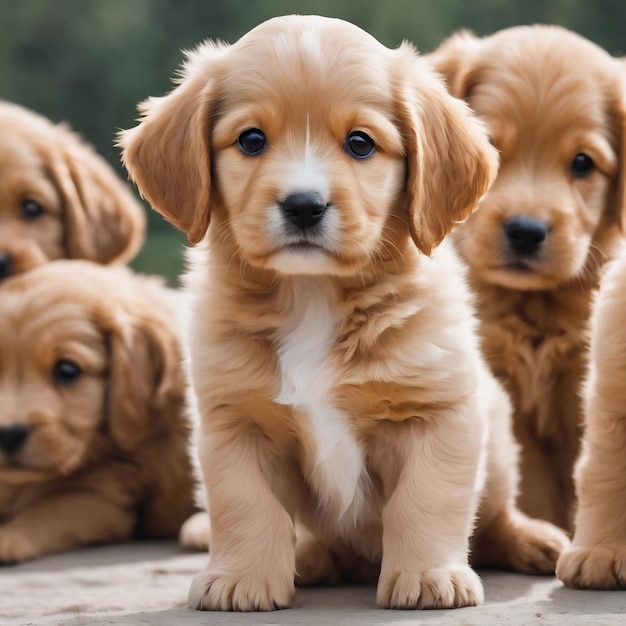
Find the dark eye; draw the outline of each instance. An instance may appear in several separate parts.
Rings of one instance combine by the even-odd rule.
[[[266,138],[264,133],[260,129],[254,128],[243,131],[238,138],[238,144],[242,152],[247,155],[255,156],[261,153],[264,149],[266,145]]]
[[[353,131],[348,134],[345,143],[345,150],[350,156],[356,159],[366,159],[374,152],[376,147],[374,141],[365,133],[361,131]]]
[[[66,386],[74,383],[82,374],[82,370],[80,366],[72,360],[66,359],[60,359],[54,364],[53,375],[54,381],[58,384]]]
[[[583,178],[588,176],[594,170],[595,166],[593,160],[586,153],[579,153],[574,158],[570,166],[571,173],[577,178]]]
[[[22,201],[20,209],[21,211],[21,215],[24,219],[31,220],[35,220],[42,216],[44,212],[42,207],[38,203],[30,199],[26,199]]]

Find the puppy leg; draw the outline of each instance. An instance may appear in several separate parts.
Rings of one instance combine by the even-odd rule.
[[[301,587],[334,585],[338,583],[341,577],[336,558],[331,549],[323,540],[299,522],[296,526],[296,570],[295,581],[296,585]]]
[[[585,423],[586,428],[581,455],[575,471],[575,479],[578,507],[573,547],[562,555],[557,567],[557,576],[569,587],[600,589],[626,588],[626,389],[624,383],[626,332],[624,324],[624,312],[626,303],[625,256],[607,268],[592,319],[589,371],[584,389]]]
[[[503,568],[526,574],[553,574],[557,560],[562,551],[569,545],[569,540],[563,531],[550,523],[530,518],[511,505],[502,509],[486,528],[481,524],[476,534],[472,547],[471,564],[476,567]]]
[[[0,563],[10,563],[19,562],[46,554],[68,550],[87,545],[128,540],[132,535],[136,522],[136,516],[128,502],[110,501],[105,494],[82,492],[78,493],[61,493],[36,502],[19,515],[0,527]]]
[[[478,418],[472,424],[456,412],[442,413],[431,420],[380,425],[381,432],[377,458],[373,458],[374,470],[382,477],[384,494],[390,494],[383,510],[383,536],[381,572],[377,590],[377,604],[384,608],[408,609],[415,608],[448,608],[477,605],[483,601],[483,589],[479,577],[468,565],[468,539],[477,506],[476,485],[482,439],[482,423]]]
[[[209,514],[205,511],[199,511],[187,519],[182,526],[179,533],[179,543],[185,550],[202,552],[209,550],[210,526]]]
[[[517,438],[522,447],[519,464],[521,476],[517,501],[518,508],[531,518],[545,520],[567,530],[571,526],[569,522],[570,514],[563,495],[563,486],[559,484],[558,473],[550,459],[550,455],[531,433],[522,432],[516,431]]]
[[[489,395],[491,405],[489,414],[490,424],[487,473],[488,477],[480,507],[478,523],[472,545],[471,561],[473,566],[511,569],[528,574],[553,574],[560,552],[569,545],[569,540],[563,531],[548,522],[531,519],[517,509],[515,503],[518,478],[517,465],[518,447],[513,438],[510,419],[511,411],[508,395],[492,380],[494,389]]]
[[[193,580],[189,593],[189,606],[201,610],[232,610],[239,611],[272,610],[290,606],[294,592],[295,554],[295,535],[292,515],[286,509],[298,487],[287,463],[263,434],[259,431],[215,432],[201,442],[200,456],[210,501],[211,553],[208,569]]]
[[[570,587],[593,589],[626,589],[626,424],[624,420],[597,414],[589,421],[583,453],[576,472],[579,506],[576,518],[576,530],[572,547],[561,555],[556,569],[557,577]],[[626,406],[622,400],[620,407]]]
[[[323,539],[299,521],[296,525],[296,585],[300,587],[315,586],[331,586],[343,581],[358,584],[374,584],[378,579],[380,571],[379,563],[368,560],[338,540]]]

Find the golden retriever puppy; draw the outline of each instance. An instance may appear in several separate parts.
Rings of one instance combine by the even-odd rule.
[[[145,223],[144,210],[107,162],[64,125],[54,125],[47,118],[14,104],[0,100],[0,280],[54,259],[65,258],[87,259],[105,264],[131,260],[143,242]]]
[[[186,383],[181,367],[175,315],[165,289],[153,280],[135,276],[124,268],[108,268],[90,262],[60,260],[44,265],[4,282],[0,299],[0,563],[16,562],[89,544],[127,540],[132,537],[175,537],[183,521],[193,512],[193,483],[188,450],[189,425],[184,399]]]
[[[619,61],[586,39],[556,26],[524,26],[507,29],[480,40],[468,33],[455,34],[428,58],[446,79],[453,95],[464,99],[488,127],[491,139],[500,152],[501,163],[497,179],[479,208],[454,234],[459,251],[468,265],[477,300],[483,349],[492,369],[511,394],[514,407],[514,433],[522,447],[519,507],[528,514],[571,529],[572,506],[575,498],[572,474],[579,447],[582,420],[579,391],[584,365],[590,305],[602,265],[620,245],[620,220],[624,210],[625,142],[625,112]]]
[[[558,562],[557,576],[570,587],[597,589],[626,588],[626,426],[624,419],[626,408],[626,390],[624,384],[626,369],[626,254],[622,253],[617,261],[611,263],[602,279],[600,294],[595,302],[592,323],[589,373],[584,390],[586,427],[581,456],[576,469],[576,482],[578,505],[575,521],[575,532],[572,548],[564,552]]]
[[[178,86],[168,95],[145,102],[141,124],[121,135],[126,166],[146,199],[198,245],[188,279],[195,296],[191,338],[192,370],[202,423],[200,453],[208,494],[211,529],[210,567],[191,583],[189,605],[204,610],[270,610],[291,605],[296,575],[301,585],[378,575],[377,602],[383,608],[444,608],[479,604],[483,597],[481,582],[468,564],[468,544],[489,463],[488,491],[484,505],[482,556],[536,570],[552,568],[566,538],[550,525],[530,521],[513,509],[515,445],[507,438],[509,402],[482,360],[462,268],[449,244],[438,245],[455,222],[466,218],[495,176],[498,159],[481,127],[462,102],[451,97],[409,44],[390,51],[353,24],[314,16],[288,16],[264,22],[231,46],[206,42],[190,54]],[[486,460],[489,431],[502,438],[490,444],[494,454]]]

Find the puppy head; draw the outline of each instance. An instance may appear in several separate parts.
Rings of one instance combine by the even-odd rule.
[[[55,261],[15,277],[4,285],[0,306],[0,482],[23,482],[70,474],[79,468],[99,463],[120,451],[131,451],[166,428],[173,411],[183,403],[184,389],[178,343],[163,312],[169,305],[156,295],[156,287],[120,268],[108,268],[82,261]]]
[[[195,243],[204,237],[211,215],[214,247],[225,246],[251,265],[284,273],[314,273],[349,274],[378,258],[388,256],[410,234],[421,251],[429,253],[456,221],[465,218],[488,187],[496,168],[496,157],[480,127],[463,104],[452,98],[407,44],[390,51],[360,29],[340,20],[309,16],[289,16],[266,21],[232,46],[203,44],[190,54],[177,87],[166,97],[148,100],[142,107],[141,125],[122,134],[123,160],[143,195]]]
[[[131,259],[142,243],[146,217],[142,208],[106,162],[65,126],[53,124],[43,117],[16,105],[0,101],[0,279],[30,269],[47,261],[60,258],[81,258],[103,263]]]
[[[444,76],[453,95],[465,99],[487,126],[493,143],[500,152],[501,165],[496,181],[480,207],[456,233],[460,251],[478,276],[489,282],[520,289],[548,289],[580,279],[592,273],[618,239],[618,230],[626,211],[625,183],[626,171],[626,109],[619,62],[588,40],[556,26],[526,26],[508,29],[481,40],[466,32],[455,34],[427,58]]]

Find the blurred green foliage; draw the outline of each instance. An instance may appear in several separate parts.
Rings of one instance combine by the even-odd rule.
[[[207,37],[233,41],[259,22],[272,16],[289,13],[320,14],[348,19],[367,30],[388,46],[395,46],[407,38],[424,51],[431,50],[456,29],[466,26],[480,35],[520,23],[557,23],[583,34],[616,55],[626,54],[626,0],[369,0],[0,0],[0,96],[31,108],[57,121],[67,120],[124,175],[113,143],[116,130],[135,125],[136,104],[150,95],[160,95],[170,89],[170,79],[182,59],[180,50],[190,48]],[[143,271],[163,274],[171,280],[181,271],[183,238],[156,214],[150,211],[150,238],[134,266]]]

